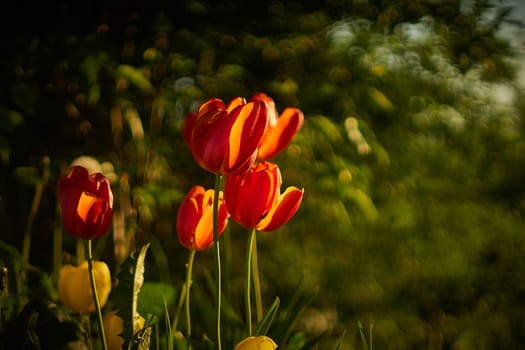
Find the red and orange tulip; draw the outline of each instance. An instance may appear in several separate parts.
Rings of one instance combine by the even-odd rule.
[[[202,186],[194,186],[188,193],[179,208],[177,218],[177,230],[179,241],[183,247],[192,250],[201,250],[209,248],[213,243],[213,207],[214,189],[205,190]],[[222,234],[228,222],[229,215],[225,205],[222,193],[219,193],[218,212],[218,235]]]
[[[292,107],[286,107],[279,117],[275,104],[272,98],[263,93],[256,93],[251,99],[251,101],[261,101],[267,104],[269,111],[269,126],[264,136],[258,151],[258,159],[265,160],[272,158],[286,147],[301,128],[304,121],[304,115],[300,109]]]
[[[271,231],[280,227],[290,220],[297,211],[302,200],[304,190],[293,186],[287,188],[282,195],[281,192],[282,179],[280,170],[276,164],[264,161],[255,165],[245,174],[231,176],[227,177],[225,187],[225,199],[227,208],[233,219],[246,228],[254,228],[261,231]]]
[[[89,174],[87,169],[81,166],[73,166],[68,175],[60,178],[58,182],[57,191],[58,200],[62,213],[62,220],[64,228],[68,233],[76,237],[86,240],[90,240],[102,236],[108,232],[112,221],[112,216],[113,196],[109,182],[105,176],[99,173]]]
[[[203,168],[215,174],[222,175],[240,174],[246,172],[256,160],[259,146],[267,129],[269,120],[267,103],[260,101],[254,101],[247,103],[244,98],[237,97],[226,106],[221,99],[212,98],[201,105],[196,115],[189,115],[184,128],[185,141],[189,143],[191,151],[197,163]]]

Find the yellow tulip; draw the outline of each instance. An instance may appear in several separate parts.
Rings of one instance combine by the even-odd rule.
[[[124,329],[124,320],[117,314],[118,310],[114,310],[105,314],[103,320],[104,331],[107,345],[109,350],[120,350],[124,344],[124,340],[121,336]],[[145,320],[142,316],[137,313],[133,320],[133,334],[135,335],[139,330],[143,329],[145,324]]]
[[[277,346],[274,341],[270,338],[265,336],[259,336],[255,337],[251,336],[246,338],[240,342],[235,346],[234,350],[276,350]]]
[[[95,308],[90,280],[87,261],[85,261],[79,266],[65,265],[61,268],[58,283],[58,293],[60,301],[72,310],[81,313],[91,313],[95,311]],[[105,305],[111,290],[111,278],[110,271],[106,263],[99,261],[93,261],[93,268],[98,299],[101,307]]]
[[[103,321],[104,327],[104,331],[108,348],[108,350],[120,350],[124,343],[124,339],[120,335],[123,331],[123,319],[117,315],[117,311],[109,311],[104,317]]]

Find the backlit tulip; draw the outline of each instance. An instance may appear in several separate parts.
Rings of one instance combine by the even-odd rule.
[[[213,200],[215,191],[212,189],[206,190],[201,186],[194,186],[188,193],[182,202],[179,208],[177,218],[177,230],[179,241],[183,247],[192,250],[200,250],[208,248],[213,244]],[[229,215],[224,202],[222,191],[219,195],[218,206],[218,235],[222,234],[228,222]]]
[[[278,348],[274,341],[270,338],[266,336],[251,336],[246,338],[237,344],[234,348],[234,350],[274,350]]]
[[[88,266],[88,262],[84,261],[81,265],[77,266],[69,265],[64,265],[60,270],[57,289],[59,297],[62,303],[74,311],[82,313],[91,313],[95,311],[95,307],[90,280]],[[111,278],[110,271],[106,263],[101,261],[93,261],[93,269],[98,299],[101,307],[105,305],[111,290]]]
[[[190,148],[196,162],[203,168],[217,175],[224,175],[239,174],[247,171],[256,160],[258,148],[267,129],[269,120],[267,103],[260,101],[254,101],[247,103],[244,98],[237,97],[226,106],[221,99],[214,98],[209,100],[201,105],[198,111],[194,125],[191,129]],[[189,130],[185,130],[186,136]]]
[[[270,159],[281,151],[286,147],[301,128],[303,124],[304,118],[302,111],[297,108],[291,107],[284,109],[280,116],[278,115],[275,104],[272,98],[263,93],[256,93],[251,99],[251,101],[261,101],[267,104],[269,111],[269,126],[264,136],[258,151],[258,158],[262,160]]]
[[[283,225],[291,219],[298,209],[303,197],[304,190],[292,186],[287,188],[283,194],[281,194],[282,177],[279,169],[276,164],[268,162],[262,162],[255,165],[245,174],[231,176],[227,177],[225,187],[225,199],[227,208],[233,219],[246,228],[254,228],[261,231],[271,231]]]
[[[112,217],[113,196],[109,182],[105,176],[100,173],[89,174],[87,169],[81,166],[73,166],[68,175],[60,178],[58,182],[57,194],[62,214],[62,222],[65,230],[70,234],[85,240],[93,239],[101,236],[107,233],[111,225]]]

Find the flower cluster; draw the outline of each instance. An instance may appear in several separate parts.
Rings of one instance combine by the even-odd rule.
[[[195,251],[206,249],[214,245],[218,247],[217,241],[224,231],[230,218],[242,226],[252,230],[247,256],[247,282],[251,279],[250,273],[252,241],[256,231],[272,231],[287,223],[297,213],[305,191],[292,185],[281,192],[282,176],[278,165],[269,161],[289,144],[301,127],[304,119],[302,112],[296,108],[286,108],[279,116],[273,99],[263,93],[257,93],[248,101],[238,96],[226,105],[221,99],[213,98],[203,103],[196,113],[188,114],[183,129],[184,139],[197,163],[206,170],[216,175],[216,179],[226,178],[223,191],[217,184],[215,190],[196,185],[191,188],[181,203],[177,213],[176,228],[180,244],[190,251],[186,281],[187,329],[188,342],[191,337],[191,324],[189,314],[189,288],[191,284],[191,268]],[[108,336],[102,335],[111,348],[120,348],[124,342],[117,335],[122,329],[122,320],[110,311],[103,320],[99,309],[106,303],[111,290],[111,278],[108,266],[103,261],[93,261],[91,255],[91,240],[106,235],[112,223],[113,195],[107,178],[100,173],[90,174],[84,166],[74,165],[66,176],[61,177],[58,182],[57,195],[64,229],[71,235],[87,242],[88,246],[88,260],[76,266],[66,265],[61,268],[58,284],[58,292],[61,302],[74,311],[82,313],[98,311],[102,333],[107,332]],[[249,292],[249,282],[247,288],[247,313],[248,337],[237,344],[235,349],[273,349],[277,347],[273,340],[264,336],[252,336]],[[217,341],[220,350],[220,331]],[[220,300],[220,284],[217,296]]]
[[[240,342],[234,349],[274,349],[278,346],[269,338],[262,336],[256,337],[252,336],[250,290],[252,251],[256,249],[254,237],[256,231],[272,231],[287,223],[296,213],[303,198],[304,190],[291,185],[281,194],[282,178],[278,165],[269,161],[287,146],[302,126],[304,118],[303,113],[297,108],[288,107],[279,116],[273,99],[263,93],[257,93],[248,101],[240,97],[234,98],[227,106],[221,99],[213,98],[203,103],[196,113],[191,113],[187,116],[183,129],[184,139],[197,163],[206,170],[216,175],[216,179],[225,176],[226,180],[223,194],[216,182],[216,188],[207,190],[200,186],[194,186],[187,195],[180,205],[177,218],[177,230],[180,244],[191,251],[188,266],[186,284],[187,326],[187,337],[191,337],[191,323],[189,313],[189,288],[191,284],[191,268],[195,251],[205,249],[214,245],[216,250],[218,283],[216,291],[217,299],[220,300],[220,255],[218,251],[218,238],[223,232],[230,217],[242,226],[252,230],[247,249],[245,285],[247,338]],[[217,344],[220,350],[220,302],[218,302],[218,329]],[[254,279],[258,279],[257,271],[253,271]]]
[[[185,120],[184,130],[184,140],[189,147],[195,160],[200,166],[214,174],[226,176],[224,199],[220,199],[219,208],[220,235],[226,226],[229,217],[246,228],[252,228],[262,231],[271,231],[280,227],[290,220],[299,208],[304,190],[296,187],[289,187],[281,194],[282,179],[280,170],[277,164],[267,161],[285,148],[301,128],[304,118],[303,113],[297,108],[287,107],[279,117],[273,99],[263,93],[257,93],[248,102],[239,96],[226,105],[217,98],[210,99],[202,104],[196,113],[190,113]],[[211,228],[211,190],[206,191],[200,186],[198,191],[194,186],[190,191],[180,206],[177,221],[177,229],[181,244],[188,249],[202,249],[210,246],[213,239],[213,232]]]

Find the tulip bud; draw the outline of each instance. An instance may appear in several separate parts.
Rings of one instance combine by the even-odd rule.
[[[251,336],[246,338],[240,342],[235,346],[234,350],[276,350],[277,346],[274,341],[270,338],[266,336],[259,336],[255,337]]]

